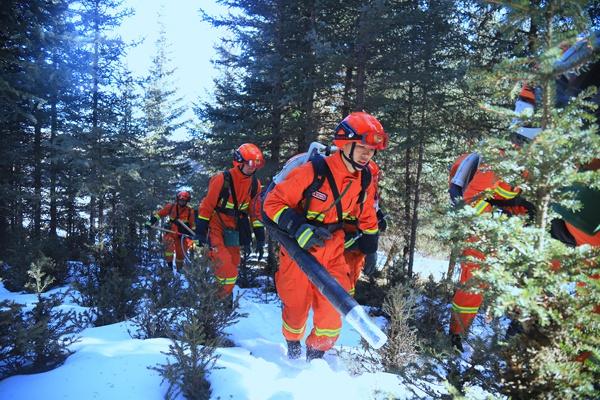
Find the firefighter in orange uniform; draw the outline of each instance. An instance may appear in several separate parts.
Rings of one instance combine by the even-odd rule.
[[[375,117],[363,112],[354,112],[347,116],[335,129],[333,142],[341,151],[324,158],[326,178],[319,188],[305,199],[304,194],[314,181],[315,171],[312,164],[308,162],[294,169],[266,195],[263,205],[264,214],[284,231],[296,240],[301,247],[312,254],[344,289],[349,291],[352,285],[348,266],[344,258],[344,232],[342,228],[343,218],[352,213],[357,216],[357,227],[362,233],[358,245],[366,255],[377,251],[378,227],[374,199],[374,186],[369,184],[364,192],[362,181],[367,165],[377,150],[385,149],[388,138],[381,125]],[[340,333],[342,324],[340,316],[331,304],[316,288],[282,247],[280,254],[280,265],[275,277],[277,290],[283,304],[282,317],[282,332],[288,344],[288,356],[291,360],[301,356],[301,340],[304,336],[309,310],[313,308],[313,328],[306,340],[306,360],[319,358],[334,345]]]
[[[256,171],[264,166],[264,158],[262,152],[256,145],[249,143],[244,143],[234,152],[233,167],[212,177],[209,183],[207,194],[199,205],[197,229],[195,238],[200,245],[209,244],[210,248],[209,256],[211,260],[216,278],[221,283],[224,297],[231,295],[238,276],[238,268],[241,259],[240,248],[250,246],[253,231],[256,238],[257,248],[262,248],[265,238],[263,225],[260,220],[254,217],[257,213],[252,210],[254,199],[261,191],[261,184],[255,175]]]
[[[509,216],[518,215],[528,215],[533,218],[533,205],[520,196],[520,189],[516,188],[501,180],[487,167],[480,165],[481,159],[477,152],[460,156],[450,169],[449,193],[452,203],[456,205],[460,199],[474,207],[478,214],[495,211],[499,211]],[[459,351],[463,351],[461,335],[466,333],[478,311],[483,299],[483,295],[464,288],[471,278],[473,272],[480,267],[477,263],[470,261],[461,263],[460,287],[458,287],[453,298],[451,310],[450,331],[451,342]],[[531,107],[535,100],[535,95],[532,88],[524,85],[516,105],[516,112],[522,112],[523,108]],[[477,238],[469,238],[470,246],[463,250],[462,255],[481,260],[485,259],[485,254],[477,250]],[[523,128],[518,133],[516,140],[531,140],[540,130],[535,128]],[[492,197],[485,197],[485,191],[493,191]]]
[[[188,204],[191,198],[189,191],[181,191],[177,193],[175,203],[167,203],[164,207],[153,214],[149,221],[146,222],[146,226],[150,227],[162,218],[168,217],[171,224],[169,228],[172,232],[168,232],[163,235],[163,242],[165,249],[165,259],[170,266],[172,264],[174,254],[177,271],[180,271],[183,265],[184,256],[184,252],[188,250],[192,244],[190,237],[182,237],[182,234],[186,235],[190,235],[190,230],[193,232],[195,228],[195,221],[194,210]],[[183,226],[185,224],[187,228]]]
[[[361,272],[370,277],[376,272],[377,253],[365,254],[358,248],[358,240],[360,232],[357,227],[357,219],[355,215],[350,215],[344,220],[345,246],[344,256],[350,271],[351,285],[350,294],[354,296],[356,284],[360,276]],[[375,199],[374,203],[377,213],[379,232],[384,233],[388,225],[385,219],[385,214],[380,207],[378,185],[382,175],[380,167],[371,159],[368,165],[372,178],[372,184],[374,185]]]

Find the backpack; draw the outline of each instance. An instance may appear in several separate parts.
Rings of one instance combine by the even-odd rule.
[[[476,173],[481,162],[481,158],[478,153],[474,152],[465,157],[457,167],[455,171],[451,170],[450,177],[450,186],[449,193],[451,202],[454,204],[457,197],[463,197],[463,195]]]
[[[216,209],[223,212],[228,213],[228,209],[226,207],[230,194],[233,200],[234,208],[232,211],[235,213],[240,213],[240,210],[238,210],[238,203],[236,194],[232,179],[231,173],[227,170],[223,172],[224,177],[224,181],[219,196]],[[252,178],[250,194],[250,199],[253,199],[256,195],[258,191],[258,180],[256,176],[252,174]]]
[[[315,142],[310,145],[308,152],[299,154],[289,159],[279,173],[274,176],[272,181],[262,195],[261,204],[263,203],[266,196],[277,184],[284,180],[291,171],[301,165],[309,162],[313,165],[314,177],[312,183],[307,187],[303,193],[304,205],[304,215],[308,211],[312,197],[320,188],[327,179],[331,187],[338,217],[338,224],[341,224],[343,220],[343,213],[340,199],[340,195],[334,180],[333,175],[324,158],[338,149]],[[360,204],[361,210],[365,199],[367,190],[371,182],[372,178],[369,168],[364,168],[361,172],[361,190],[358,197],[358,204]],[[268,226],[277,228],[263,212],[263,222]]]
[[[228,170],[223,172],[224,180],[219,196],[215,210],[234,217],[235,219],[237,233],[239,240],[238,245],[243,246],[251,244],[252,238],[252,230],[248,213],[244,211],[239,210],[239,206],[231,174]],[[255,175],[252,175],[252,179],[250,193],[250,201],[256,196],[258,189],[258,180]],[[233,209],[228,209],[226,206],[230,195],[230,193],[233,201]],[[219,220],[221,218],[218,213]]]

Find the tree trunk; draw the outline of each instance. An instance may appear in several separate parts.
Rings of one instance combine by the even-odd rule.
[[[52,239],[57,237],[58,218],[57,205],[57,193],[56,189],[57,183],[57,162],[54,157],[51,157],[49,169],[49,175],[50,179],[49,184],[49,194],[50,198],[49,215],[49,235]],[[54,156],[56,151],[54,149],[57,132],[57,97],[55,93],[51,100],[50,127],[50,150]]]
[[[345,66],[345,74],[343,95],[342,99],[341,118],[345,118],[351,111],[353,107],[351,102],[350,95],[352,87],[352,81],[354,69],[353,66]]]
[[[40,104],[36,104],[34,113],[36,121],[34,128],[33,159],[33,165],[34,169],[33,174],[34,191],[33,206],[33,230],[32,234],[33,238],[39,239],[41,235],[41,220],[42,214],[41,210],[42,184],[42,160],[43,156],[42,147],[42,133],[43,115]]]
[[[92,72],[92,78],[93,82],[92,93],[92,144],[91,149],[92,167],[90,175],[90,183],[91,190],[89,207],[90,219],[90,224],[89,231],[90,239],[93,243],[95,236],[95,231],[97,204],[96,198],[97,192],[96,188],[101,187],[101,182],[99,182],[98,172],[100,159],[101,136],[99,126],[99,43],[100,39],[99,22],[99,4],[96,2],[94,16],[94,32],[95,30]]]
[[[367,18],[368,8],[362,10],[358,22],[358,34],[356,40],[354,56],[356,65],[356,77],[355,84],[356,94],[355,103],[353,109],[355,111],[361,111],[365,109],[365,97],[367,52],[366,50],[367,46],[367,38],[365,32],[364,33],[366,23],[365,19]]]
[[[416,244],[418,221],[418,212],[420,200],[420,180],[422,172],[424,148],[424,139],[421,134],[419,141],[417,164],[417,169],[414,186],[413,212],[410,227],[410,236],[409,259],[407,268],[408,270],[408,277],[410,278],[413,273],[414,256]],[[423,109],[423,117],[425,113]]]
[[[405,190],[404,197],[404,220],[403,237],[404,241],[403,250],[403,266],[405,272],[409,262],[410,244],[411,243],[410,236],[411,216],[412,189],[411,174],[410,168],[412,163],[411,140],[411,134],[413,131],[412,121],[413,105],[413,85],[410,83],[408,94],[407,121],[406,119],[408,130],[407,128],[408,135],[406,139],[405,160],[404,186]]]
[[[283,78],[281,68],[275,68],[275,77],[272,89],[271,103],[272,107],[270,119],[271,129],[271,147],[270,145],[271,154],[270,161],[273,165],[274,170],[278,170],[281,157],[281,143],[282,139],[281,124],[281,119],[283,112]],[[284,24],[283,17],[284,13],[283,6],[283,0],[277,1],[276,21],[275,42],[274,46],[276,54],[282,67],[283,63],[284,42],[283,33]]]
[[[315,70],[316,66],[315,46],[314,41],[316,37],[316,14],[315,5],[312,0],[307,6],[307,20],[308,22],[305,36],[306,46],[305,53],[308,63],[306,74],[308,84],[305,85],[303,104],[304,103],[303,109],[305,118],[305,128],[302,139],[299,142],[298,152],[302,152],[307,150],[310,143],[316,139],[316,120],[315,116],[314,105],[316,90],[316,74]]]
[[[448,266],[446,278],[447,281],[451,281],[454,274],[454,272],[456,268],[456,263],[459,251],[456,247],[453,246],[450,253]]]

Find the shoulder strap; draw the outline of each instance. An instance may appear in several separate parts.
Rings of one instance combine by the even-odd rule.
[[[254,199],[258,191],[258,178],[253,173],[252,178],[251,189],[250,194],[250,198],[251,200]]]
[[[306,215],[307,210],[308,211],[312,197],[312,194],[318,190],[322,185],[326,178],[323,169],[324,169],[322,165],[319,161],[320,158],[322,162],[322,157],[316,156],[310,160],[313,167],[314,175],[312,183],[307,187],[303,193],[304,207],[304,211]]]
[[[310,159],[315,174],[312,184],[304,191],[305,207],[305,213],[307,212],[312,198],[312,194],[318,190],[323,184],[326,178],[328,180],[333,194],[333,200],[335,204],[338,218],[338,223],[342,221],[343,212],[341,202],[339,201],[340,195],[332,173],[324,158],[320,155],[316,155]]]
[[[232,198],[234,207],[234,212],[238,212],[238,202],[231,174],[230,175],[229,171],[226,171],[227,175],[226,175],[229,181],[229,184]]]
[[[370,184],[372,179],[372,175],[370,170],[367,166],[361,170],[361,191],[359,194],[358,199],[358,203],[362,205],[365,199],[367,190]]]
[[[238,202],[236,193],[231,174],[228,170],[223,172],[224,177],[224,181],[219,197],[218,206],[224,209],[226,208],[227,203],[230,193],[232,198],[234,206],[234,210],[238,212]],[[258,178],[253,174],[252,178],[250,194],[252,200],[256,195],[258,191]]]
[[[343,218],[343,213],[341,201],[341,196],[337,187],[335,180],[331,171],[323,158],[322,158],[325,169],[325,174],[328,181],[332,190],[333,198],[336,207],[337,215],[337,222],[342,224]],[[344,193],[345,195],[346,191],[345,189]],[[350,188],[348,186],[346,189]]]
[[[219,199],[217,203],[217,207],[221,207],[221,208],[225,209],[229,198],[230,193],[230,189],[233,185],[231,183],[232,180],[231,175],[229,171],[224,171],[223,173],[224,181],[223,179],[223,184],[219,195]]]

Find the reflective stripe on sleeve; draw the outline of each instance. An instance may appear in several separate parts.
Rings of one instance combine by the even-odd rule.
[[[297,240],[299,244],[302,248],[304,248],[306,244],[311,237],[312,237],[313,233],[312,229],[308,228],[307,227],[298,238]]]
[[[288,206],[285,206],[281,209],[274,215],[273,220],[276,223],[278,223],[278,221],[281,215],[285,210],[289,208]]]

